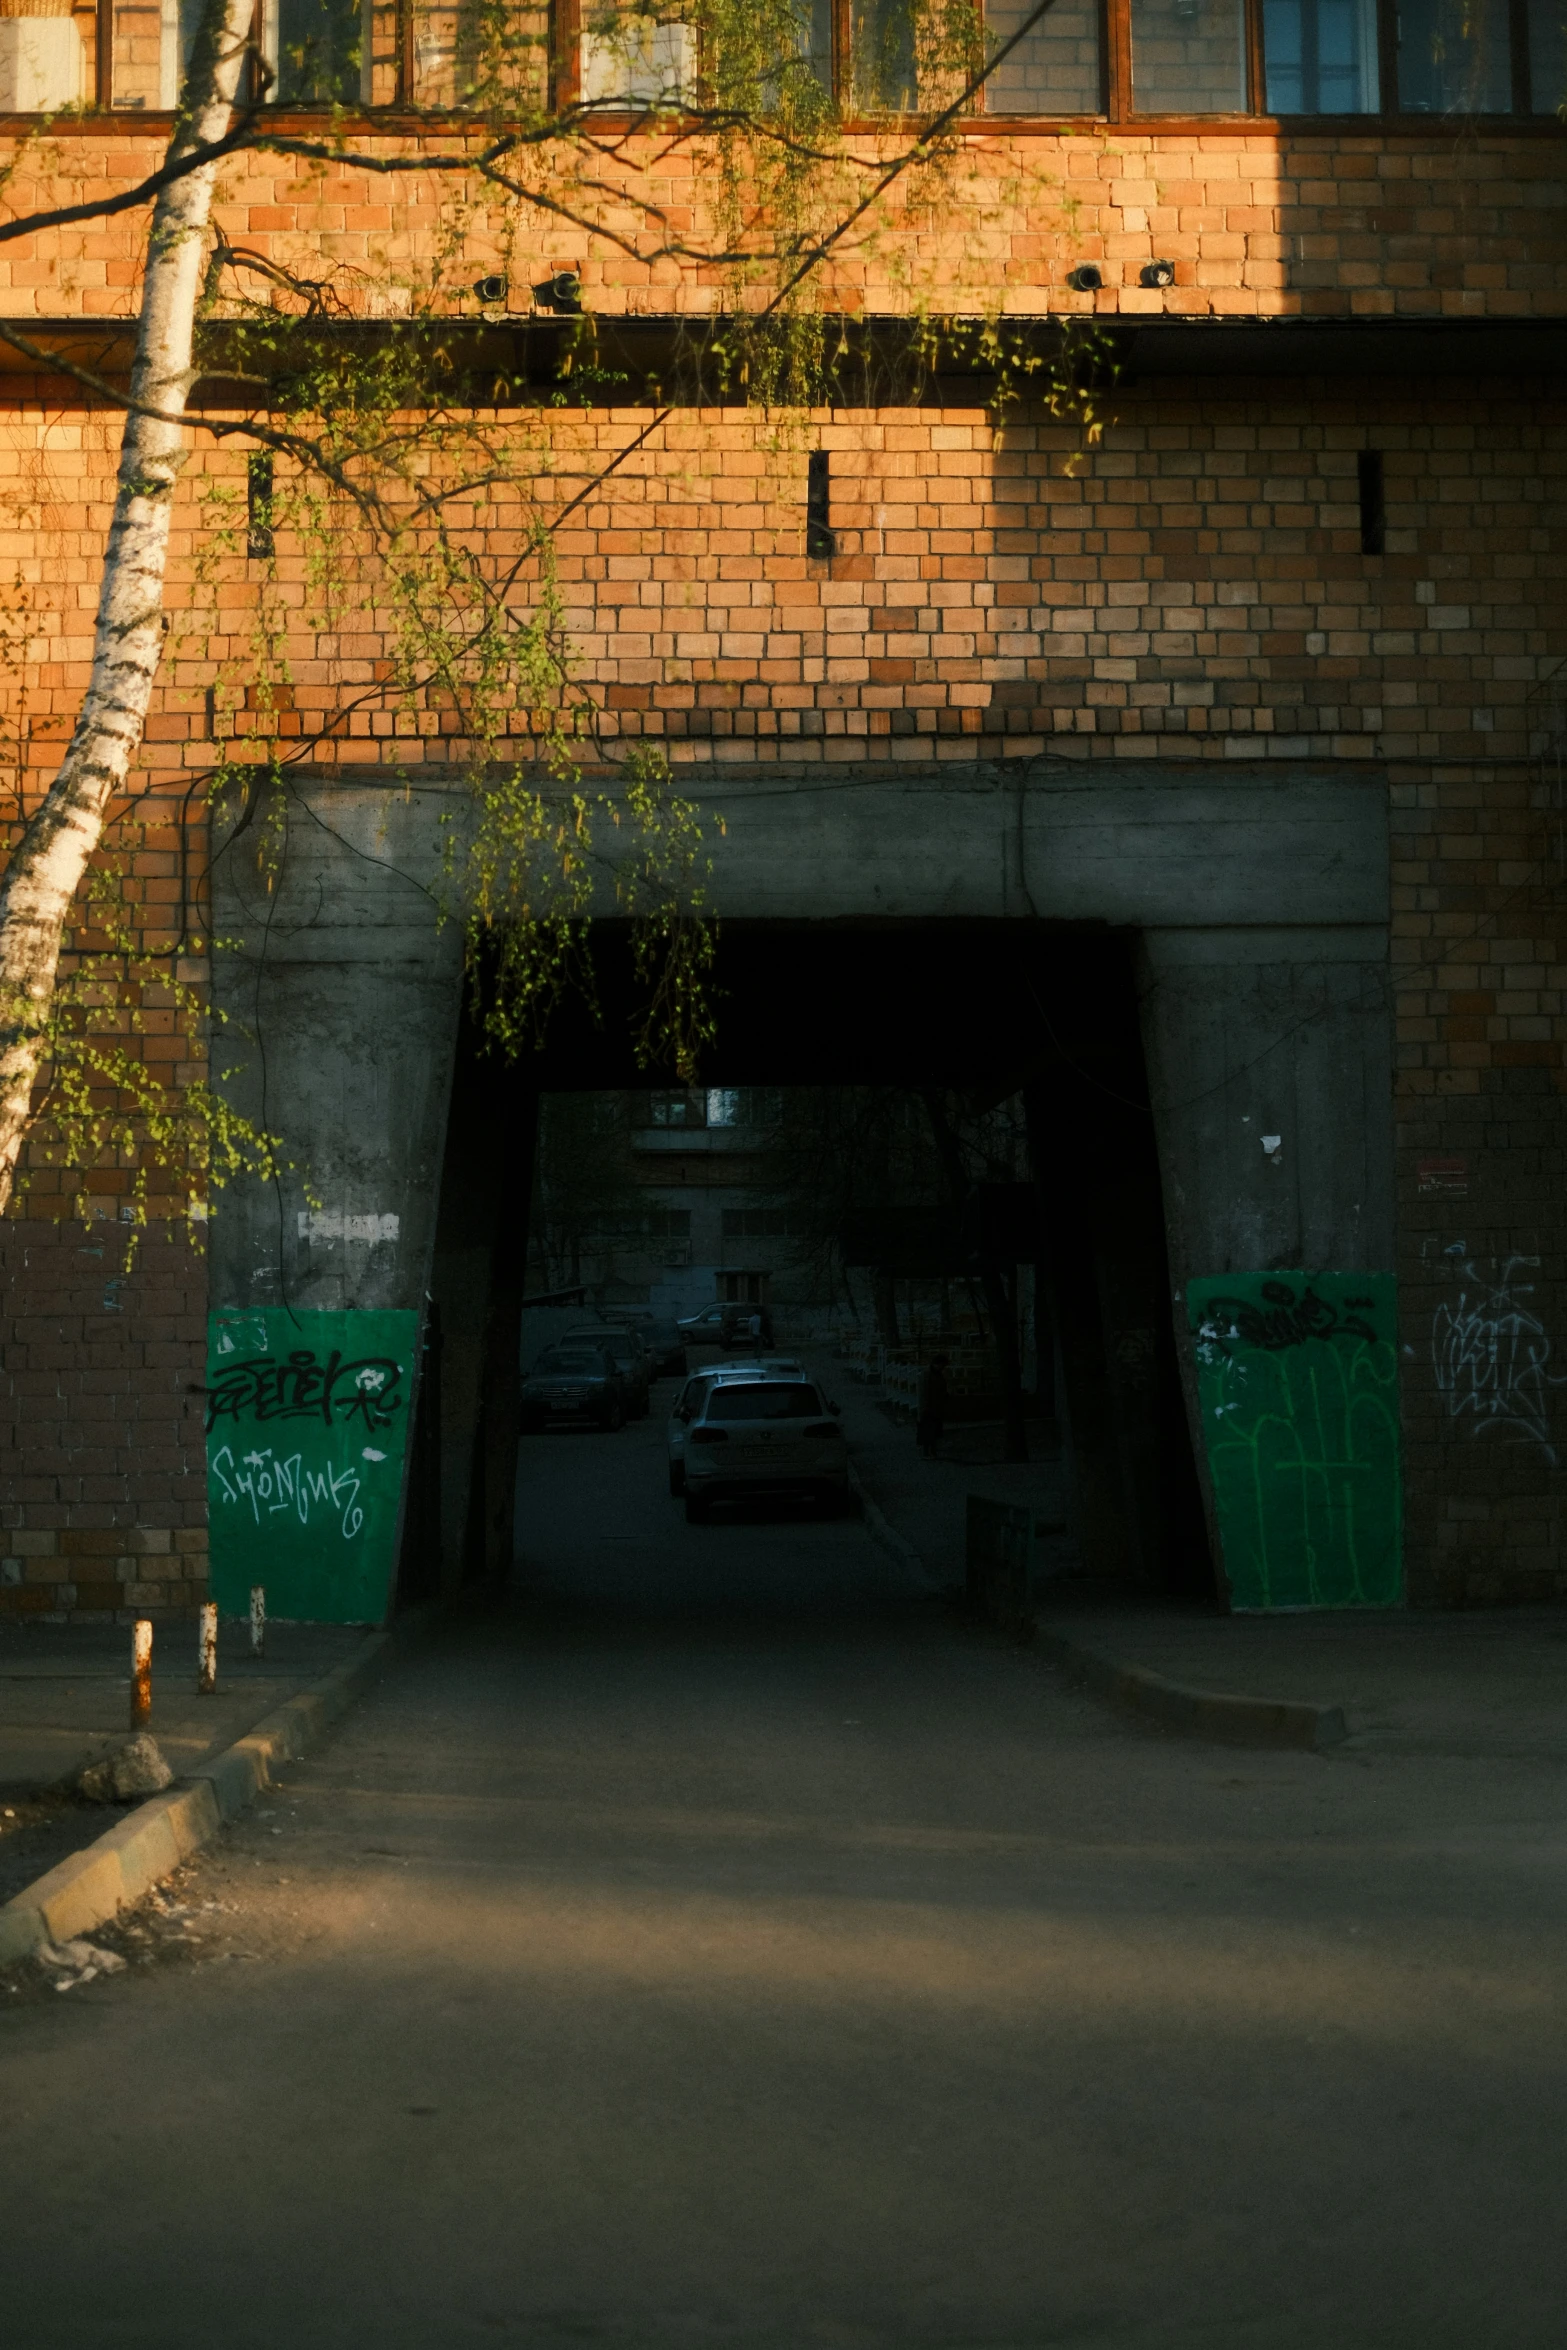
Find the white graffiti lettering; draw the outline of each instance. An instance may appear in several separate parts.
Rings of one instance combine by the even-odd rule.
[[[310,1524],[312,1510],[336,1513],[344,1540],[351,1540],[363,1528],[364,1514],[358,1503],[362,1480],[357,1470],[348,1466],[318,1470],[305,1467],[300,1452],[281,1460],[270,1449],[250,1451],[238,1462],[227,1443],[212,1454],[211,1467],[222,1488],[222,1501],[239,1505],[248,1504],[258,1526],[270,1514],[292,1512],[302,1526]]]
[[[1567,1375],[1549,1371],[1552,1343],[1538,1315],[1524,1302],[1534,1295],[1534,1284],[1516,1279],[1519,1268],[1538,1266],[1538,1258],[1514,1257],[1507,1260],[1498,1279],[1489,1285],[1473,1263],[1463,1259],[1455,1266],[1467,1284],[1452,1302],[1442,1301],[1432,1319],[1431,1354],[1436,1384],[1452,1419],[1469,1419],[1474,1436],[1496,1431],[1538,1445],[1552,1468],[1558,1456],[1550,1440],[1550,1389],[1567,1381]]]

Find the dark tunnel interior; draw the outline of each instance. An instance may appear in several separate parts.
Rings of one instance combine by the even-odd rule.
[[[705,1085],[792,1087],[944,1087],[983,1107],[1022,1095],[1033,1180],[1033,1228],[1010,1246],[1031,1251],[1054,1331],[1053,1399],[1065,1457],[1069,1520],[1080,1566],[1097,1587],[1198,1600],[1213,1596],[1212,1570],[1175,1344],[1159,1167],[1139,1027],[1133,932],[1010,921],[856,925],[736,922],[722,926],[711,983],[717,1033],[699,1071]],[[670,1072],[638,1065],[634,1043],[641,998],[626,924],[595,926],[592,995],[573,987],[553,1010],[541,1047],[510,1064],[480,1047],[474,1022],[463,1021],[448,1132],[434,1292],[439,1327],[445,1263],[497,1188],[511,1203],[495,1258],[490,1323],[505,1329],[504,1296],[522,1302],[537,1104],[544,1094],[615,1091],[670,1082]],[[487,1442],[505,1460],[511,1407],[504,1338],[492,1340],[487,1381],[497,1389]],[[502,1464],[487,1503],[476,1471],[466,1571],[482,1573],[485,1516],[507,1515]]]

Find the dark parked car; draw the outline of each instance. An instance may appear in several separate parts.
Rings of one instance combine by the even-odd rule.
[[[686,1345],[677,1322],[649,1319],[635,1321],[631,1326],[650,1356],[655,1376],[672,1375],[685,1378],[688,1368]]]
[[[621,1427],[626,1416],[626,1399],[621,1375],[611,1353],[598,1344],[566,1342],[547,1349],[536,1361],[522,1385],[520,1423],[524,1431],[537,1431],[551,1421],[588,1421],[611,1433]]]
[[[749,1324],[760,1311],[764,1321],[762,1343],[771,1344],[771,1324],[766,1312],[751,1301],[728,1301],[702,1310],[700,1314],[682,1319],[678,1326],[688,1344],[713,1344],[726,1349],[749,1343],[752,1336]]]
[[[594,1346],[609,1354],[619,1375],[626,1417],[641,1418],[649,1411],[652,1370],[650,1358],[639,1336],[624,1327],[604,1324],[572,1329],[565,1332],[560,1343],[564,1346]]]
[[[723,1340],[723,1320],[727,1308],[722,1305],[713,1305],[694,1315],[681,1318],[678,1327],[686,1344],[721,1344]]]

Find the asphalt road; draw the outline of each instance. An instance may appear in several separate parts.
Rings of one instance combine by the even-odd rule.
[[[1041,2350],[1051,2344],[1204,2350],[1560,2350],[1567,2283],[1563,1774],[1539,1760],[1233,1755],[1135,1733],[1063,1689],[1037,1658],[961,1628],[848,1522],[687,1526],[665,1496],[659,1423],[613,1437],[551,1435],[524,1448],[525,1554],[514,1604],[407,1657],[287,1790],[181,1875],[172,1909],[133,1921],[127,1974],[61,1995],[44,1982],[0,1997],[0,2313],[9,2350],[452,2350],[499,2343],[562,2350]]]

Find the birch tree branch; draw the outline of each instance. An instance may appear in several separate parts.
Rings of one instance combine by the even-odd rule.
[[[131,386],[97,615],[91,676],[72,738],[49,791],[23,832],[0,887],[0,1213],[8,1206],[43,1051],[66,919],[89,859],[101,839],[108,802],[124,784],[141,743],[163,641],[165,580],[173,499],[185,452],[183,417],[192,377],[193,337],[218,154],[230,125],[249,41],[254,0],[208,0],[194,45],[183,104],[171,144],[169,174],[157,197],[150,234]],[[192,153],[201,159],[186,171],[176,168]]]

